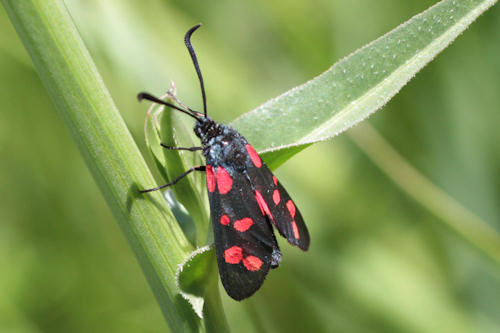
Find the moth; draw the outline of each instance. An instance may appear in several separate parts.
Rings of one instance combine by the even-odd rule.
[[[305,251],[309,249],[310,237],[301,214],[285,189],[269,169],[249,142],[239,133],[231,127],[213,120],[207,114],[206,96],[203,79],[195,51],[191,43],[191,35],[202,25],[198,24],[187,31],[184,39],[199,80],[203,103],[203,112],[196,111],[178,102],[174,105],[144,92],[138,94],[139,101],[145,99],[182,112],[195,119],[194,132],[201,141],[201,147],[173,147],[162,144],[163,148],[176,150],[201,151],[207,161],[205,166],[194,166],[170,182],[158,187],[140,191],[144,193],[159,190],[174,184],[192,172],[197,171],[205,172],[219,273],[223,285],[228,295],[236,300],[242,300],[254,294],[262,285],[270,269],[278,267],[282,259],[282,255],[275,237],[273,229],[277,230],[291,244]]]

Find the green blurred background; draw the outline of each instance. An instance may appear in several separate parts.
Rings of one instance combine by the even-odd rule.
[[[305,254],[279,240],[285,257],[280,269],[273,271],[260,291],[248,301],[236,303],[221,292],[230,326],[237,332],[500,332],[500,266],[446,227],[441,220],[404,193],[345,134],[301,152],[276,171],[304,214],[312,237],[311,250]],[[2,105],[0,118],[0,332],[154,332],[169,331],[143,274],[62,122],[58,116],[3,8],[0,12],[0,90]],[[140,146],[144,148],[143,127],[146,106],[138,104],[134,95],[142,90],[160,94],[175,80],[180,98],[195,109],[201,106],[198,84],[182,39],[187,28],[201,21],[205,25],[193,38],[205,77],[211,117],[226,122],[326,70],[330,65],[435,3],[434,1],[369,0],[215,1],[125,1],[69,0],[65,2],[118,107]],[[402,90],[386,107],[368,120],[408,161],[465,208],[473,212],[495,229],[500,230],[500,42],[500,9],[494,6]]]

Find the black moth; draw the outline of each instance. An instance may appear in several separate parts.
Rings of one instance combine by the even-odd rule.
[[[273,226],[293,245],[297,246],[304,251],[308,249],[310,240],[308,231],[300,213],[286,191],[245,138],[229,126],[215,122],[207,116],[206,99],[203,80],[195,52],[190,42],[191,34],[200,27],[199,23],[185,34],[185,42],[198,76],[201,88],[204,112],[195,111],[178,103],[181,107],[165,102],[147,93],[139,93],[138,100],[146,99],[178,110],[196,119],[194,131],[201,141],[201,146],[186,148],[161,145],[168,149],[196,151],[201,150],[206,159],[206,166],[194,166],[168,184],[142,191],[147,192],[158,190],[174,184],[185,176],[194,171],[205,171],[219,272],[223,286],[230,297],[236,300],[242,300],[254,294],[261,286],[270,268],[278,267],[282,256],[273,231]]]

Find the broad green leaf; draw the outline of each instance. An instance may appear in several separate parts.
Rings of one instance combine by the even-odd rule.
[[[481,14],[496,2],[495,0],[443,0],[385,35],[343,59],[322,74],[308,82],[289,91],[237,119],[232,123],[255,147],[260,153],[265,153],[264,158],[271,167],[276,167],[294,154],[312,143],[332,138],[360,122],[385,104],[421,69],[445,48]]]
[[[216,273],[215,262],[216,260],[214,248],[213,246],[206,246],[196,250],[179,266],[176,277],[177,284],[182,295],[192,306],[196,314],[201,318],[203,318],[203,310],[205,293],[210,281],[210,275]]]
[[[218,284],[219,279],[214,245],[209,246],[205,246],[194,251],[178,268],[176,279],[177,285],[183,298],[187,300],[191,305],[196,314],[204,321],[206,331],[219,333],[230,332],[225,318],[219,310],[223,307],[219,297]]]

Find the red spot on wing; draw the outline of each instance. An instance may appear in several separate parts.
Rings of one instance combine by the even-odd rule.
[[[225,194],[229,192],[230,191],[232,187],[233,181],[227,170],[220,166],[219,165],[216,172],[216,176],[217,186],[220,194]]]
[[[235,221],[233,225],[236,230],[242,232],[244,232],[248,230],[253,224],[254,223],[252,219],[247,217],[243,218],[243,219]]]
[[[220,223],[223,225],[228,225],[230,223],[230,219],[227,215],[223,215],[220,219]]]
[[[248,256],[244,258],[243,259],[243,264],[246,268],[247,270],[252,271],[256,271],[260,270],[261,266],[262,266],[263,262],[262,260],[255,256]]]
[[[296,239],[300,239],[300,235],[295,221],[292,221],[292,228],[294,236]]]
[[[258,190],[255,190],[255,197],[257,201],[263,215],[268,215],[274,222],[274,219],[271,213],[267,204],[261,194]]]
[[[237,246],[232,246],[224,251],[224,257],[226,262],[230,264],[239,264],[243,257],[242,251],[242,248]]]
[[[215,186],[216,186],[214,174],[213,169],[211,165],[206,165],[206,177],[207,187],[209,192],[214,192],[215,190]]]
[[[286,206],[292,217],[293,218],[295,217],[296,209],[296,208],[293,202],[291,201],[293,200],[288,200],[286,204]]]
[[[273,181],[276,186],[277,186],[278,182],[278,180],[273,174]]]
[[[276,206],[277,205],[278,205],[280,201],[281,197],[280,199],[280,194],[278,190],[274,190],[273,195],[273,200]]]
[[[262,166],[262,162],[258,154],[253,147],[249,144],[247,144],[246,147],[248,153],[254,165],[258,168],[259,168]]]

